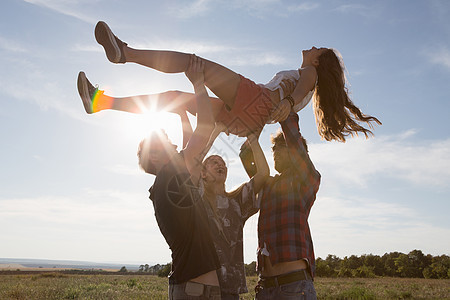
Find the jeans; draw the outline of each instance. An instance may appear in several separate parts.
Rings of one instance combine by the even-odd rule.
[[[239,300],[239,294],[233,294],[223,293],[222,291],[221,296],[221,300]]]
[[[219,286],[214,286],[206,285],[199,283],[189,281],[181,284],[169,284],[169,300],[205,300],[209,299],[214,300],[221,300],[221,295]]]
[[[270,300],[274,299],[281,300],[295,299],[316,300],[317,298],[315,288],[312,280],[300,280],[287,284],[274,286],[274,287],[265,288],[258,284],[256,288],[256,295],[255,299],[260,300]]]

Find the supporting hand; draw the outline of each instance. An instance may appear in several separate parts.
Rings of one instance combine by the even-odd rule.
[[[203,60],[199,57],[198,57],[194,54],[192,54],[190,60],[188,69],[185,73],[188,78],[192,83],[194,86],[202,84],[203,86],[204,82],[204,66],[205,64]]]
[[[272,111],[271,115],[271,119],[277,122],[284,121],[288,116],[292,109],[294,105],[287,99],[286,98],[289,95],[294,91],[295,87],[295,83],[289,80],[283,80],[280,85],[282,87],[285,97],[285,98],[281,99],[277,107]]]

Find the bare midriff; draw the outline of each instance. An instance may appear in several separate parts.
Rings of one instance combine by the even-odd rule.
[[[215,270],[201,275],[193,279],[189,280],[190,281],[200,283],[207,285],[215,286],[219,286],[219,283],[216,271]]]
[[[264,267],[261,273],[262,276],[267,277],[277,276],[283,274],[300,270],[307,269],[308,265],[306,261],[303,259],[298,260],[294,261],[278,263],[274,265],[271,264],[270,259],[268,256],[264,256]]]

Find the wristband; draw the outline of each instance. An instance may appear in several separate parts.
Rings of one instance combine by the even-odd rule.
[[[291,106],[291,108],[293,108],[295,103],[294,100],[291,95],[289,95],[284,98],[284,99],[288,100]]]

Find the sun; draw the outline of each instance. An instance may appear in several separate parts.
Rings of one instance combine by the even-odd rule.
[[[122,114],[123,119],[120,120],[121,126],[121,131],[131,139],[138,142],[147,136],[153,131],[163,129],[169,137],[172,143],[180,146],[182,142],[182,131],[180,118],[177,114],[159,111],[160,112],[148,111],[140,115],[126,114]]]

